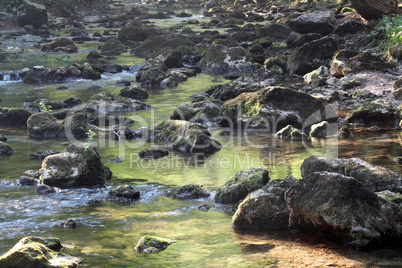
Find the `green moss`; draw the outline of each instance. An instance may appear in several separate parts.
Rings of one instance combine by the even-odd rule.
[[[151,253],[155,253],[166,249],[167,247],[176,242],[175,240],[163,238],[147,235],[141,238],[137,244],[135,248],[135,250],[139,251],[140,252]]]

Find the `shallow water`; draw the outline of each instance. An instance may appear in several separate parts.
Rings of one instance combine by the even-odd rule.
[[[59,237],[65,246],[63,251],[83,259],[83,267],[175,267],[180,266],[205,267],[289,267],[294,261],[294,251],[313,254],[311,259],[322,265],[319,258],[329,259],[337,257],[350,262],[355,267],[374,265],[381,267],[396,267],[401,264],[402,247],[388,247],[366,251],[349,250],[339,246],[327,246],[325,256],[311,243],[301,243],[300,237],[290,233],[235,231],[230,226],[232,213],[220,212],[224,206],[213,203],[213,195],[209,198],[181,201],[162,196],[163,191],[173,186],[180,186],[191,183],[203,185],[207,190],[214,191],[222,185],[239,170],[262,166],[269,170],[271,179],[280,179],[290,175],[300,179],[300,166],[304,159],[312,154],[329,154],[335,157],[359,157],[372,163],[390,168],[398,172],[402,171],[393,159],[401,155],[400,133],[396,131],[374,133],[368,132],[358,132],[353,139],[342,141],[335,139],[300,142],[274,139],[271,133],[233,132],[212,128],[211,132],[224,146],[220,151],[210,156],[194,155],[171,152],[169,156],[158,160],[140,160],[136,153],[145,148],[150,148],[152,144],[142,144],[136,140],[119,143],[99,134],[96,140],[104,163],[113,171],[114,177],[104,188],[62,190],[58,193],[45,196],[35,194],[35,187],[21,186],[14,182],[26,169],[40,169],[41,161],[28,159],[27,155],[41,149],[55,149],[62,151],[68,144],[65,139],[52,139],[42,140],[29,138],[25,127],[0,126],[0,132],[9,138],[9,144],[18,151],[10,157],[0,155],[0,254],[6,253],[21,237],[30,235]],[[25,100],[43,97],[53,100],[61,100],[71,97],[78,97],[85,103],[96,92],[88,91],[89,86],[100,86],[102,91],[118,93],[122,87],[114,85],[121,79],[135,81],[135,71],[117,74],[104,74],[101,81],[69,81],[65,83],[44,85],[25,85],[20,82],[0,81],[1,105],[5,107],[22,107]],[[200,74],[172,89],[149,90],[150,96],[146,102],[156,109],[123,114],[137,121],[133,128],[151,125],[170,116],[173,110],[182,103],[189,103],[191,95],[204,92],[213,85],[228,82],[220,76]],[[147,234],[178,240],[165,251],[156,254],[140,254],[133,249],[140,237]],[[103,201],[109,189],[123,183],[133,184],[141,193],[141,200],[131,203],[116,203]],[[144,60],[124,53],[117,58],[116,63],[128,65],[140,64]],[[69,218],[76,219],[77,229],[64,229],[58,224]],[[23,63],[2,65],[2,71],[17,70],[27,65]],[[86,44],[80,54],[72,57],[81,60],[96,44]],[[47,67],[57,66],[53,60],[29,63],[33,65],[43,64]],[[207,203],[213,207],[209,212],[199,211],[197,206]],[[115,157],[126,158],[122,163],[115,164],[106,161]],[[35,37],[24,36],[8,46],[17,46],[18,40],[29,40]],[[68,86],[67,90],[56,90],[60,86]],[[59,55],[48,56],[55,59]],[[33,49],[33,55],[39,53]]]

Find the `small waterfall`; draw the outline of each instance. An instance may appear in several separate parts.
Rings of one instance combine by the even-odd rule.
[[[10,72],[6,73],[0,73],[0,81],[10,82],[13,81],[20,81],[21,77],[20,77],[19,73],[15,72]]]

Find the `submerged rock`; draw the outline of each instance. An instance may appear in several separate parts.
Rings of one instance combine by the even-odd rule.
[[[189,184],[181,187],[174,188],[166,191],[164,193],[165,196],[174,198],[183,199],[195,199],[210,196],[210,192],[206,191],[202,186],[202,185]]]
[[[62,246],[58,238],[26,237],[22,239],[11,249],[7,253],[0,257],[0,267],[28,267],[43,268],[47,267],[52,268],[72,268],[77,267],[81,261],[80,259],[55,251],[61,250]]]
[[[50,186],[63,187],[88,186],[103,185],[105,182],[105,170],[99,153],[96,147],[90,147],[87,149],[82,148],[72,144],[66,148],[64,152],[46,157],[43,161],[40,171],[41,176],[40,177],[39,183],[45,184]]]
[[[163,238],[152,236],[146,235],[141,238],[138,242],[135,248],[138,252],[149,253],[156,253],[165,250],[167,247],[176,242],[175,240]]]
[[[374,192],[378,192],[386,190],[402,193],[402,179],[401,175],[391,170],[378,166],[374,166],[363,160],[356,158],[345,159],[314,156],[305,159],[301,166],[301,173],[303,178],[306,178],[317,172],[325,171],[338,173],[343,175],[352,177],[359,181],[369,189]]]
[[[337,173],[321,172],[315,172],[300,180],[289,189],[285,194],[285,198],[291,211],[290,218],[290,225],[297,228],[318,231],[322,231],[331,239],[350,245],[357,247],[364,247],[373,243],[387,241],[388,239],[395,240],[401,239],[402,233],[402,211],[399,206],[384,199],[379,197],[357,180]]]
[[[249,193],[263,187],[264,185],[268,183],[270,179],[268,170],[261,168],[254,168],[237,172],[234,177],[227,181],[224,186],[218,189],[215,195],[215,202],[222,203],[236,203],[240,201],[246,197]]]
[[[15,153],[16,151],[16,150],[12,148],[9,144],[0,141],[0,155],[10,155]]]
[[[7,137],[2,134],[0,134],[0,142],[7,142]]]
[[[262,188],[251,193],[240,203],[238,208],[232,219],[232,227],[237,228],[273,229],[287,229],[288,227],[290,211],[284,198],[285,191],[293,185],[298,180],[292,177],[287,177],[282,180],[279,179],[271,181]]]
[[[222,146],[218,141],[212,138],[210,133],[207,128],[202,125],[181,120],[164,120],[152,127],[138,130],[134,133],[140,137],[145,138],[149,141],[153,140],[165,142],[167,147],[186,153],[213,153],[220,150]]]
[[[58,150],[54,150],[50,149],[48,150],[39,150],[34,153],[29,155],[28,157],[31,159],[43,159],[48,156],[51,155],[55,154],[60,153]]]
[[[146,158],[144,159],[151,158],[157,159],[162,157],[167,156],[169,155],[169,151],[167,150],[156,148],[158,149],[144,149],[139,152],[138,155],[141,158]]]

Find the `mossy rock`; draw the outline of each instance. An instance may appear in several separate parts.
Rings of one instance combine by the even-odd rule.
[[[8,144],[4,142],[0,141],[0,155],[10,155],[16,152],[16,150],[14,149]]]
[[[290,140],[291,136],[292,131],[296,128],[292,127],[294,126],[288,125],[287,126],[278,131],[275,135],[276,138],[289,138]]]
[[[310,137],[325,138],[329,133],[328,134],[328,129],[329,123],[326,121],[322,121],[321,123],[315,124],[311,126],[310,133],[309,132]]]
[[[130,200],[135,200],[140,198],[140,193],[139,191],[134,189],[131,185],[119,185],[118,187],[111,189],[108,193],[109,196],[113,197],[122,198]]]
[[[220,45],[212,46],[207,50],[204,58],[200,62],[200,66],[204,71],[212,73],[242,72],[250,71],[253,65],[253,58],[250,52],[243,48],[239,46],[235,47],[227,47]]]
[[[29,136],[33,138],[65,137],[64,127],[61,121],[54,117],[51,113],[47,112],[41,112],[31,115],[27,121],[27,127]]]
[[[294,184],[285,194],[285,199],[291,212],[289,222],[291,227],[315,232],[320,231],[332,239],[351,246],[358,247],[365,247],[379,242],[392,240],[397,241],[401,239],[402,235],[402,228],[400,224],[402,217],[402,211],[397,204],[392,203],[379,197],[362,183],[353,177],[349,177],[338,173],[321,171],[313,173]]]
[[[15,268],[21,267],[36,268],[72,268],[77,267],[81,260],[55,251],[56,250],[60,250],[62,247],[58,238],[54,238],[26,237],[22,239],[11,249],[7,253],[0,257],[0,267]]]
[[[26,125],[28,119],[32,114],[32,113],[25,109],[17,108],[1,108],[0,106],[0,125]]]
[[[345,125],[341,127],[338,131],[338,136],[342,139],[346,139],[353,135],[352,131],[350,130],[348,126]]]
[[[50,149],[48,150],[39,150],[34,153],[29,155],[28,157],[31,159],[43,159],[50,155],[61,153],[57,150]]]
[[[384,199],[397,204],[401,204],[402,202],[402,194],[398,193],[395,193],[388,190],[384,190],[386,191],[376,192],[376,193],[378,197],[384,198]]]
[[[165,196],[174,198],[183,199],[193,199],[202,198],[210,196],[210,192],[206,191],[202,186],[202,185],[189,184],[181,187],[174,188],[166,191],[164,193]]]
[[[85,107],[84,110],[91,112],[124,112],[142,110],[151,108],[152,107],[138,100],[123,97],[106,92],[102,92],[92,96],[88,103]]]
[[[310,138],[305,133],[298,129],[294,129],[294,131],[293,129],[290,135],[292,140],[297,141],[302,141],[307,140]]]
[[[136,99],[141,100],[147,99],[149,95],[147,92],[140,87],[138,86],[129,86],[131,87],[126,87],[121,90],[119,94],[119,95],[124,97]]]
[[[78,52],[78,48],[75,45],[73,41],[67,38],[62,37],[60,38],[59,38],[47,45],[42,46],[41,51],[65,51],[70,53],[74,53]]]
[[[270,179],[268,170],[261,168],[254,168],[237,172],[234,177],[227,181],[224,186],[218,189],[215,195],[215,202],[222,203],[236,203],[240,201],[246,197],[249,193],[263,187],[264,185],[268,183]]]
[[[93,80],[97,80],[101,79],[101,74],[93,69],[92,67],[87,67],[83,69],[81,74],[82,78],[87,79]]]
[[[240,84],[235,82],[230,82],[232,83],[228,83],[221,85],[216,85],[211,87],[206,93],[212,97],[216,99],[224,101],[232,99],[236,97],[245,92],[255,92],[261,90],[262,88],[261,86]]]
[[[41,169],[39,171],[41,175],[40,176],[39,183],[57,187],[65,187],[88,186],[103,185],[105,182],[105,170],[99,153],[96,147],[90,147],[86,149],[70,144],[64,152],[46,157],[43,161]]]
[[[138,252],[149,253],[156,253],[165,250],[167,247],[176,242],[175,240],[163,238],[147,235],[141,238],[138,242],[135,248]]]
[[[107,40],[102,47],[102,55],[112,56],[117,55],[119,55],[127,51],[126,47],[124,45],[119,39],[115,38],[111,38]]]
[[[342,85],[342,88],[345,90],[351,89],[359,86],[363,85],[366,80],[362,78],[356,78],[354,79],[345,81]]]
[[[354,110],[350,112],[346,118],[347,122],[363,122],[368,123],[373,122],[386,123],[391,121],[394,119],[395,113],[393,109],[389,106],[373,102],[366,101],[360,106]]]
[[[232,218],[232,226],[237,229],[249,228],[267,230],[284,230],[288,228],[289,218],[290,212],[284,199],[284,194],[293,184],[297,182],[297,179],[291,177],[287,177],[282,180],[279,179],[271,181],[262,188],[251,193],[240,203],[236,212]]]
[[[391,170],[379,166],[375,166],[365,161],[358,158],[352,158],[346,159],[312,156],[305,159],[301,166],[301,174],[303,178],[307,178],[316,172],[326,171],[327,172],[338,173],[347,176],[352,177],[360,182],[372,192],[378,192],[387,190],[398,193],[402,193],[402,179],[401,175]]]
[[[209,123],[213,122],[217,120],[220,112],[220,107],[215,103],[208,100],[204,100],[204,101],[187,104],[183,104],[176,108],[170,118],[176,120],[186,120],[191,122],[202,123]]]
[[[220,150],[222,146],[218,141],[212,138],[210,133],[207,128],[203,125],[182,120],[164,120],[150,128],[140,130],[139,135],[147,138],[148,141],[154,140],[162,142],[165,142],[168,148],[186,153],[213,153]]]

